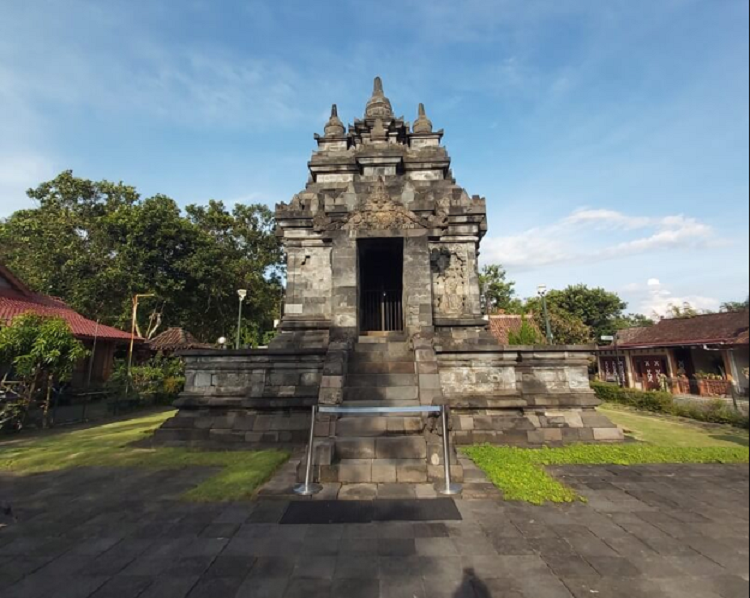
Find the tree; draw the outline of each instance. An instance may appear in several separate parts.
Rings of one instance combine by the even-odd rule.
[[[495,313],[500,310],[516,313],[523,304],[516,296],[515,288],[516,282],[507,280],[507,271],[500,265],[489,265],[484,267],[479,276],[482,299],[485,304],[485,310],[489,313]]]
[[[548,311],[553,337],[553,343],[560,345],[574,345],[589,344],[595,342],[595,337],[591,328],[584,323],[579,317],[563,310],[556,306],[550,306]],[[540,301],[538,306],[533,310],[536,325],[541,330],[545,330],[546,324]]]
[[[631,328],[642,327],[650,327],[655,325],[655,321],[653,319],[641,314],[628,314],[614,320],[614,325],[617,331]]]
[[[48,427],[50,404],[53,390],[56,384],[69,381],[77,364],[87,357],[89,353],[80,341],[75,338],[66,322],[57,318],[46,318],[31,314],[17,317],[10,326],[0,329],[0,363],[11,365],[17,379],[23,383],[20,404],[13,405],[13,414],[2,413],[0,420],[12,419],[14,424],[22,427],[33,403],[41,393],[43,398],[44,427]]]
[[[723,303],[721,307],[721,312],[738,312],[747,311],[750,307],[750,297],[744,301],[728,302]]]
[[[236,326],[237,288],[249,289],[245,313],[261,327],[270,328],[278,315],[281,292],[282,251],[274,232],[273,214],[265,205],[238,206],[231,212],[220,202],[211,202],[205,207],[190,206],[184,213],[173,199],[160,194],[143,200],[134,188],[123,183],[95,182],[75,177],[70,170],[28,192],[40,207],[16,213],[0,224],[0,258],[36,291],[60,297],[82,314],[112,326],[129,329],[134,294],[152,294],[156,296],[143,302],[141,329],[156,312],[164,327],[182,326],[207,341],[229,333]]]
[[[509,346],[526,346],[543,344],[544,339],[538,327],[528,318],[524,316],[522,319],[522,324],[519,331],[510,331],[508,337]]]
[[[697,309],[688,302],[684,302],[681,306],[676,304],[670,304],[667,309],[667,313],[663,316],[667,319],[692,318],[709,313],[711,311]]]
[[[586,339],[580,342],[590,343],[604,335],[612,335],[617,331],[618,323],[621,323],[627,304],[616,294],[600,288],[590,288],[582,284],[569,287],[563,290],[552,290],[546,297],[554,330],[556,324],[561,334],[555,334],[555,342],[563,342],[561,338],[576,339]],[[542,313],[542,301],[538,297],[527,301],[527,308],[531,308],[535,314]]]

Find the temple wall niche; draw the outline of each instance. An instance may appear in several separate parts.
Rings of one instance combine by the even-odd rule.
[[[440,243],[430,245],[433,294],[433,307],[436,317],[445,319],[458,318],[480,314],[478,280],[476,273],[476,251],[472,243]]]
[[[331,247],[288,247],[288,286],[287,291],[286,314],[293,317],[312,317],[330,319],[332,314],[331,295],[332,284]]]

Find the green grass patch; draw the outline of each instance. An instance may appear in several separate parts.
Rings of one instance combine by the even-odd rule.
[[[669,416],[659,416],[646,414],[618,405],[608,405],[599,409],[616,424],[622,427],[632,437],[639,441],[654,445],[687,448],[711,448],[720,447],[727,448],[750,447],[750,434],[746,431],[731,427],[695,423]]]
[[[747,434],[729,426],[704,426],[666,417],[647,415],[609,406],[601,410],[616,423],[624,427],[642,443],[621,445],[580,445],[551,449],[523,449],[485,445],[466,448],[464,452],[487,474],[489,478],[504,494],[507,500],[527,502],[538,505],[546,503],[568,503],[585,500],[580,495],[550,475],[545,468],[549,466],[590,465],[621,465],[625,466],[667,464],[750,464],[749,438]]]
[[[134,442],[146,439],[169,418],[173,416],[175,412],[166,412],[135,419],[79,430],[8,442],[0,444],[0,470],[20,474],[46,473],[65,469],[87,467],[117,467],[166,469],[181,469],[191,467],[216,468],[220,472],[183,496],[188,500],[202,502],[236,501],[252,497],[257,488],[269,480],[278,468],[288,460],[290,454],[280,451],[199,452],[187,449],[169,448],[144,449],[131,446]]]

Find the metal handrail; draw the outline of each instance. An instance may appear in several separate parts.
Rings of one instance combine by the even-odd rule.
[[[462,486],[452,483],[451,477],[450,446],[449,428],[448,424],[449,410],[447,406],[393,407],[323,407],[313,406],[307,457],[305,483],[295,487],[294,492],[301,496],[314,496],[323,490],[322,485],[313,483],[312,475],[314,452],[316,417],[318,413],[336,415],[356,414],[361,415],[396,414],[430,414],[440,413],[442,422],[445,477],[446,483],[444,488],[438,492],[445,496],[454,496],[462,493]]]

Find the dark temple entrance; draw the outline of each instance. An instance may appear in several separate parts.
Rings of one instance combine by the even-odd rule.
[[[359,241],[360,322],[361,332],[399,332],[404,330],[403,292],[404,248],[403,239],[375,239]]]

